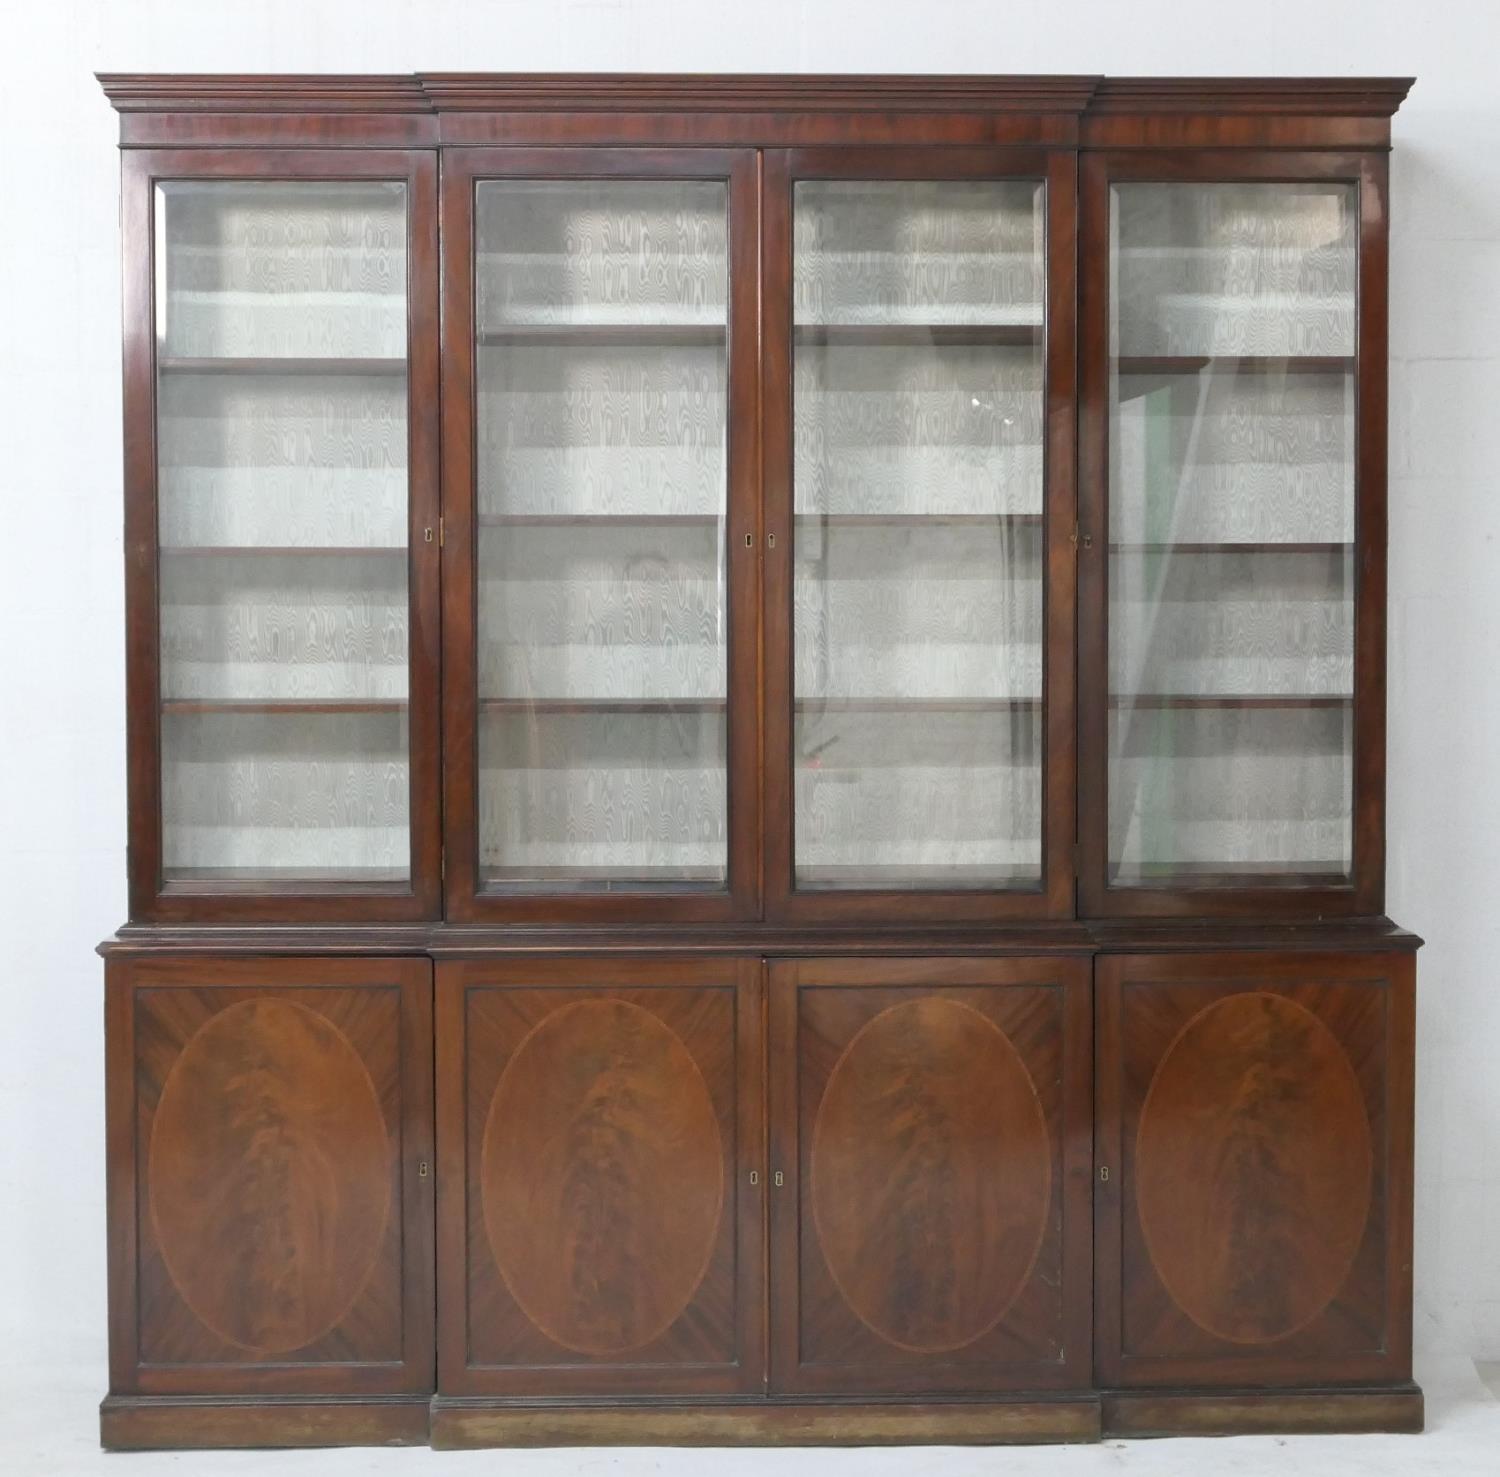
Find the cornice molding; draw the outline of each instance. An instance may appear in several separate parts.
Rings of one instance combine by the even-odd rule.
[[[918,111],[1083,113],[1100,80],[1093,76],[864,75],[642,74],[498,74],[422,74],[417,80],[438,111],[535,111],[800,112]]]
[[[121,118],[121,146],[433,147],[448,144],[646,144],[664,141],[745,147],[888,143],[901,140],[935,143],[1103,148],[1179,147],[1390,148],[1390,119],[1413,85],[1410,78],[1109,78],[1092,76],[635,74],[625,73],[341,75],[109,74],[97,79]]]
[[[1102,78],[1086,110],[1091,114],[1138,114],[1191,113],[1390,117],[1395,113],[1413,85],[1414,78]]]
[[[431,113],[432,105],[415,76],[377,75],[254,74],[146,74],[100,73],[96,77],[114,108],[121,113],[154,112],[213,113]]]

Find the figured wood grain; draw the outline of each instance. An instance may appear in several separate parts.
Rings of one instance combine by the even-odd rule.
[[[1290,942],[1252,951],[1223,947],[1163,953],[1103,953],[1096,966],[1098,1033],[1096,1155],[1109,1174],[1096,1188],[1096,1372],[1104,1388],[1275,1390],[1397,1384],[1410,1380],[1411,954],[1298,946]]]
[[[1089,1191],[1077,1155],[1086,1149],[1086,1056],[1075,1055],[1079,1031],[1087,1035],[1087,968],[1071,959],[886,957],[777,962],[771,973],[771,1166],[786,1171],[786,1186],[771,1193],[772,1393],[917,1395],[1065,1389],[1087,1381],[1087,1235],[1080,1215]]]
[[[762,1389],[760,1186],[750,1184],[749,1170],[762,1168],[759,963],[752,958],[587,957],[566,952],[547,958],[498,957],[444,962],[438,977],[440,1105],[445,1147],[440,1169],[441,1388],[454,1395],[627,1397],[668,1393],[725,1394]]]
[[[891,1006],[862,1027],[834,1065],[811,1127],[810,1194],[820,1247],[835,1283],[861,1320],[883,1339],[910,1353],[945,1354],[970,1344],[1000,1321],[1030,1274],[1046,1230],[1051,1183],[1051,1153],[1046,1118],[1034,1084],[1010,1040],[994,1022],[965,1004],[934,997]]]
[[[147,1166],[154,1234],[175,1286],[197,1315],[224,1340],[257,1355],[284,1353],[313,1343],[346,1315],[371,1274],[390,1212],[389,1145],[375,1088],[354,1047],[332,1024],[292,1001],[244,1001],[214,1016],[183,1048],[158,1100]],[[222,1251],[232,1245],[243,1249],[226,1266]]]
[[[1343,1047],[1317,1016],[1294,1000],[1252,991],[1211,1003],[1186,1024],[1157,1067],[1140,1111],[1135,1150],[1136,1200],[1145,1241],[1158,1275],[1183,1311],[1214,1336],[1241,1345],[1269,1345],[1306,1325],[1329,1305],[1351,1270],[1371,1208],[1373,1146],[1361,1088]]]
[[[494,1089],[480,1152],[485,1223],[495,1262],[512,1294],[534,1323],[561,1347],[585,1354],[618,1356],[656,1340],[679,1317],[701,1284],[714,1248],[724,1199],[723,1156],[713,1103],[701,1072],[680,1040],[657,1016],[626,1000],[596,1000],[573,1003],[547,1017],[516,1049]]]
[[[264,938],[250,957],[205,956],[201,934],[187,951],[150,950],[108,964],[111,1228],[132,1227],[111,1272],[111,1389],[117,1394],[193,1397],[377,1396],[431,1390],[431,1181],[418,1167],[431,1159],[431,966],[425,958],[269,957]]]

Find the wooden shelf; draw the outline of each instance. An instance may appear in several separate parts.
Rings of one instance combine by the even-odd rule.
[[[476,335],[476,345],[481,348],[525,346],[618,346],[687,347],[720,345],[727,340],[727,325],[723,323],[628,323],[586,323],[518,324],[480,330]]]
[[[215,557],[219,558],[354,557],[406,557],[409,551],[407,545],[363,546],[231,546],[197,545],[193,546],[162,546],[159,552],[163,557],[186,558]]]
[[[620,866],[521,866],[505,867],[480,865],[480,887],[491,885],[524,889],[527,884],[550,884],[570,891],[617,890],[663,891],[690,888],[696,890],[707,888],[719,889],[725,886],[724,870],[708,867],[652,868]]]
[[[1332,554],[1350,551],[1354,547],[1351,543],[1329,542],[1295,543],[1289,542],[1244,542],[1198,543],[1185,542],[1181,543],[1111,543],[1108,550],[1113,554],[1161,554],[1176,553],[1199,554]]]
[[[403,700],[371,699],[224,699],[166,698],[160,703],[163,714],[245,714],[310,715],[400,713],[407,711],[408,703]]]
[[[1123,876],[1113,871],[1109,880],[1112,887],[1162,887],[1173,883],[1202,888],[1272,887],[1277,888],[1326,887],[1331,879],[1347,878],[1350,869],[1342,862],[1306,862],[1299,867],[1285,863],[1247,863],[1233,870],[1221,862],[1208,863],[1167,863],[1133,868]]]
[[[964,864],[933,865],[897,864],[852,864],[796,865],[794,882],[800,888],[888,888],[919,893],[938,882],[960,888],[1006,888],[1040,890],[1039,869],[1035,866]]]
[[[476,519],[478,528],[549,528],[587,526],[682,527],[696,526],[711,527],[722,521],[717,515],[707,514],[589,513],[560,513],[556,514],[483,514]]]
[[[405,890],[410,884],[410,871],[405,868],[366,867],[362,868],[172,867],[164,876],[164,891],[169,894],[188,895],[207,895],[226,892],[335,894],[360,891],[385,892]]]
[[[796,699],[795,706],[798,711],[813,709],[830,712],[911,714],[943,714],[1031,711],[1041,708],[1042,700],[1038,697],[1016,697],[1008,698],[974,697],[907,698],[891,697],[851,697],[825,698],[804,696]]]
[[[1043,342],[1044,328],[1038,324],[962,324],[946,322],[942,323],[837,324],[795,324],[793,331],[794,343],[800,346],[905,346],[910,345],[1032,347]]]
[[[832,527],[863,527],[950,526],[969,527],[992,526],[999,524],[1040,529],[1044,517],[1038,513],[905,513],[871,514],[800,512],[794,515],[798,524],[825,524]]]
[[[227,375],[370,376],[397,376],[405,374],[408,360],[404,357],[373,358],[255,357],[182,357],[164,356],[157,359],[157,369],[164,374]]]
[[[1349,695],[1285,694],[1253,695],[1214,695],[1142,694],[1128,697],[1110,696],[1110,707],[1116,709],[1142,708],[1147,709],[1215,710],[1239,709],[1294,710],[1349,708],[1354,700]]]
[[[611,714],[643,715],[689,713],[720,713],[726,710],[726,700],[707,698],[510,698],[482,697],[477,700],[480,713]]]
[[[1353,372],[1356,362],[1355,357],[1327,356],[1168,356],[1120,356],[1113,361],[1116,372],[1122,376],[1167,376],[1194,375],[1206,371],[1219,374],[1255,375],[1298,374],[1338,375]]]

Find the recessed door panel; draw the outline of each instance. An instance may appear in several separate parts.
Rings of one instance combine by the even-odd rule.
[[[114,1389],[160,1393],[418,1391],[430,1385],[431,1338],[430,965],[425,961],[147,959],[110,964],[111,1111],[113,1195],[119,1215],[133,1205],[134,1255],[115,1269]]]
[[[1409,1225],[1401,1211],[1410,1177],[1410,956],[1226,956],[1108,956],[1099,962],[1099,1358],[1107,1378],[1122,1383],[1306,1383],[1310,1378],[1400,1378],[1410,1353],[1403,1287],[1409,1278]]]
[[[841,960],[777,964],[772,970],[773,1383],[779,1390],[956,1392],[1070,1386],[1087,1379],[1087,967],[1075,958],[1051,961],[943,960]]]
[[[442,1188],[444,1392],[595,1393],[624,1390],[735,1390],[759,1379],[759,1312],[748,1299],[759,1285],[759,1175],[751,1186],[748,1171],[759,1140],[758,967],[753,964],[565,960],[441,965],[446,1153]]]

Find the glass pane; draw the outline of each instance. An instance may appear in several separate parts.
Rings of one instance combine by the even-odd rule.
[[[1307,884],[1348,878],[1351,858],[1357,193],[1353,184],[1117,184],[1111,198],[1110,880],[1121,885]]]
[[[1034,181],[804,181],[795,186],[795,589],[795,876],[799,888],[982,888],[1036,885],[1040,879],[1044,380],[1044,188]]]
[[[727,194],[722,181],[511,180],[480,182],[476,192],[477,571],[480,867],[484,882],[574,888],[724,887],[727,874],[726,712],[728,611],[726,578]]]
[[[407,604],[406,200],[401,183],[178,181],[158,185],[156,204],[158,472],[163,869],[166,880],[213,880],[220,883],[399,882],[409,877]]]

